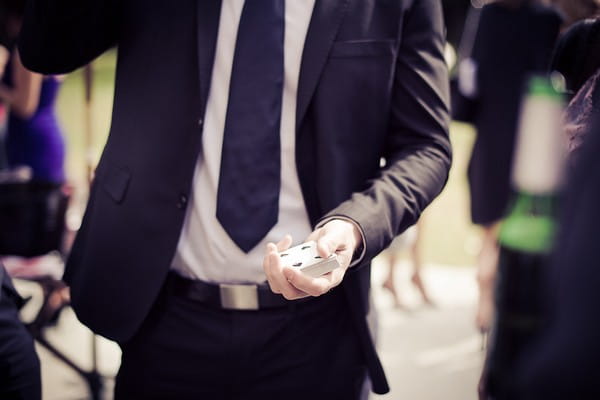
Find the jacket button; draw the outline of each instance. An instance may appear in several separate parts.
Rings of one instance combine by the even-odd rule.
[[[179,198],[179,200],[177,204],[177,208],[182,209],[183,209],[186,207],[188,200],[187,196],[183,194],[181,194]]]

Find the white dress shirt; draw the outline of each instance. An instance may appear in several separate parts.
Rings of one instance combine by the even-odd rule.
[[[216,205],[223,136],[228,100],[229,86],[238,27],[245,0],[223,0],[211,83],[205,115],[202,141],[203,145],[195,172],[191,196],[182,232],[172,266],[178,273],[189,278],[218,283],[258,283],[266,280],[262,266],[267,242],[277,242],[290,233],[295,243],[301,243],[312,231],[302,195],[296,169],[295,153],[297,89],[303,48],[315,0],[287,0],[285,6],[284,79],[280,133],[281,137],[281,186],[278,222],[261,242],[247,254],[237,247],[216,218]]]

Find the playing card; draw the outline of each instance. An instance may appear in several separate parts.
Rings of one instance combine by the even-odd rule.
[[[336,255],[332,254],[329,258],[324,259],[318,254],[315,241],[311,241],[291,248],[280,253],[283,265],[297,268],[304,273],[312,277],[317,277],[325,274],[340,266]]]

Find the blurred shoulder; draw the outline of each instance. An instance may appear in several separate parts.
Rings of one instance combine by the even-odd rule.
[[[539,17],[558,23],[562,23],[563,19],[562,15],[555,7],[547,5],[537,2],[533,2],[530,7],[531,13]]]

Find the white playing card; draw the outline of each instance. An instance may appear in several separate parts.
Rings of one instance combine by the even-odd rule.
[[[311,241],[291,248],[280,253],[280,255],[283,265],[297,268],[304,273],[312,277],[317,277],[325,274],[340,266],[336,255],[332,254],[329,258],[324,259],[318,254],[315,241]]]

